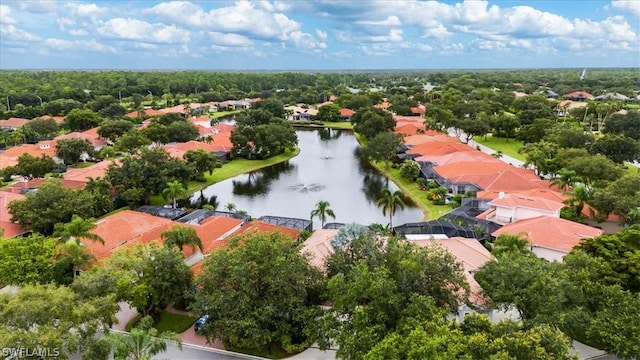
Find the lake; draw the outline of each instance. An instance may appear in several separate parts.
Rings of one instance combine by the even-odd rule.
[[[298,156],[280,164],[242,175],[211,185],[203,190],[203,195],[207,197],[216,196],[219,205],[217,210],[224,210],[225,204],[234,203],[238,210],[243,210],[253,217],[258,217],[266,215],[291,217],[308,219],[317,202],[323,200],[328,201],[336,216],[335,220],[328,218],[327,222],[339,222],[344,223],[357,222],[365,225],[375,223],[388,224],[388,216],[383,216],[380,208],[375,205],[384,187],[394,191],[398,190],[396,185],[379,174],[365,161],[361,160],[357,153],[359,146],[352,132],[347,130],[315,129],[314,130],[297,130],[300,152]],[[398,209],[393,219],[394,226],[410,222],[421,222],[424,216],[421,210],[407,199],[405,210]],[[314,229],[320,228],[320,221],[314,218]],[[200,196],[200,192],[195,192],[190,200],[194,201]]]

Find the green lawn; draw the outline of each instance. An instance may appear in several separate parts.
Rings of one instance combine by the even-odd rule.
[[[324,127],[326,128],[339,129],[346,129],[351,130],[353,129],[353,125],[351,122],[347,121],[342,121],[344,122],[322,122]]]
[[[214,119],[215,119],[226,116],[231,115],[237,114],[242,112],[242,110],[232,110],[228,111],[219,111],[208,114]]]
[[[159,318],[153,327],[160,333],[167,331],[171,331],[177,334],[179,334],[187,330],[194,324],[197,319],[186,315],[176,314],[170,313],[163,309],[160,314]],[[125,330],[128,332],[137,325],[141,318],[139,315],[134,318],[126,325]]]
[[[372,164],[378,171],[391,180],[400,188],[404,195],[411,199],[422,210],[425,215],[424,220],[434,220],[438,218],[452,210],[451,205],[434,205],[432,201],[427,199],[427,191],[421,190],[419,185],[400,176],[399,169],[390,168],[388,170],[383,162],[372,162]]]
[[[489,134],[485,141],[485,137],[474,137],[473,140],[480,144],[484,145],[494,150],[499,151],[506,155],[522,161],[526,161],[526,157],[522,154],[518,154],[518,150],[523,146],[522,142],[514,139],[496,138]]]
[[[279,163],[283,162],[297,156],[300,150],[298,147],[293,150],[286,150],[285,153],[281,154],[265,160],[249,160],[242,158],[237,158],[225,164],[220,168],[214,170],[213,174],[205,173],[205,182],[192,181],[188,184],[187,193],[191,194],[212,184],[231,178],[235,176],[253,171]],[[168,202],[160,195],[154,195],[150,197],[150,203],[156,206],[160,206]]]
[[[270,349],[266,347],[257,349],[252,349],[240,348],[232,346],[225,346],[225,349],[229,351],[240,353],[271,359],[281,359],[292,356],[292,354],[286,352],[282,347],[275,343],[272,343]]]
[[[625,163],[624,165],[626,169],[625,174],[636,174],[640,173],[640,168],[639,168],[628,163]]]
[[[93,165],[96,163],[90,162],[78,162],[78,163],[70,165],[69,167],[74,168],[85,168]]]

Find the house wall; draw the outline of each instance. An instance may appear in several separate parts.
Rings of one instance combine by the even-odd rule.
[[[563,260],[563,256],[567,254],[566,252],[535,246],[533,246],[532,249],[533,253],[537,256],[541,258],[543,258],[549,261],[555,261],[562,262]]]
[[[517,218],[517,220],[522,220],[536,217],[541,216],[554,216],[554,212],[545,211],[537,209],[531,209],[522,207],[518,207],[515,209],[514,216],[514,222]]]
[[[519,313],[516,309],[509,309],[505,311],[498,309],[480,310],[476,310],[465,304],[459,307],[457,313],[451,313],[447,315],[447,320],[454,320],[458,323],[462,323],[467,315],[474,314],[486,314],[494,325],[501,321],[508,319],[517,320],[520,318]]]

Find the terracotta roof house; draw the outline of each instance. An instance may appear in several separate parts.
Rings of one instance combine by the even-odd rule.
[[[446,142],[459,143],[459,140],[444,134],[437,132],[439,133],[430,134],[429,131],[426,134],[410,135],[404,138],[404,144],[410,146],[416,146],[424,143],[439,142]]]
[[[597,237],[604,233],[601,229],[596,228],[552,216],[541,216],[523,220],[502,227],[490,235],[497,237],[502,234],[521,235],[526,235],[531,245],[532,251],[538,256],[546,259],[550,261],[561,261],[564,256],[580,243],[581,239]]]
[[[415,123],[424,124],[425,120],[425,118],[421,116],[406,116],[394,115],[393,118],[396,122],[405,123]]]
[[[351,118],[355,113],[356,112],[352,110],[347,108],[343,108],[339,110],[343,121],[349,121]]]
[[[153,116],[160,116],[165,114],[166,113],[159,110],[151,109],[145,109],[141,111],[133,111],[124,115],[127,117],[134,118],[138,118],[140,117],[144,119],[146,119]]]
[[[407,151],[408,154],[431,155],[442,155],[462,151],[477,151],[477,150],[467,145],[461,143],[457,141],[450,141],[440,141],[424,143],[418,145],[413,147]]]
[[[407,124],[400,126],[396,125],[394,129],[394,133],[396,134],[400,134],[404,136],[409,136],[413,135],[422,134],[426,131],[426,126],[423,124]]]
[[[582,101],[588,100],[590,99],[594,99],[593,95],[589,93],[581,91],[575,91],[570,93],[563,95],[563,98],[567,100]]]
[[[426,109],[423,107],[411,107],[410,109],[412,114],[414,115],[421,116],[421,117],[426,113]]]
[[[378,109],[386,110],[392,105],[389,102],[385,101],[384,102],[374,105],[374,107]]]
[[[499,198],[492,200],[487,204],[493,207],[482,214],[478,215],[479,217],[496,223],[502,225],[508,224],[531,218],[542,216],[560,217],[560,210],[565,206],[562,202],[536,197],[523,195],[515,193],[500,193]]]
[[[496,172],[488,173],[483,174],[479,168],[484,164],[457,163],[452,165],[459,167],[465,164],[470,168],[464,171],[472,173],[449,177],[436,178],[436,181],[441,185],[448,188],[450,193],[463,194],[467,192],[471,192],[476,193],[481,190],[499,191],[508,192],[522,190],[526,190],[548,188],[548,181],[541,180],[533,173],[529,174],[521,170],[526,170],[513,167],[514,168],[507,170],[500,170]]]
[[[63,179],[71,181],[88,182],[89,178],[105,178],[107,170],[110,165],[114,163],[119,164],[118,160],[103,160],[92,165],[84,168],[70,168],[63,174]]]
[[[11,215],[8,210],[9,203],[15,200],[22,200],[26,196],[18,193],[14,193],[7,191],[0,191],[0,229],[2,229],[2,237],[6,238],[10,238],[28,233],[30,230],[22,228],[19,224],[10,221]]]
[[[99,261],[108,257],[114,252],[120,248],[134,244],[142,243],[144,244],[161,238],[161,233],[172,226],[174,222],[168,219],[130,210],[125,210],[113,214],[101,219],[96,222],[96,228],[90,232],[101,236],[104,240],[104,244],[89,240],[82,240],[82,242],[93,256]]]
[[[183,115],[186,113],[185,109],[185,105],[180,104],[172,107],[160,109],[159,111],[163,113],[164,114],[171,113],[175,113]]]
[[[44,155],[49,156],[55,159],[56,153],[56,140],[48,140],[46,141],[41,141],[36,144],[23,144],[9,148],[3,152],[0,152],[0,169],[15,165],[17,164],[17,160],[19,156],[25,153],[38,158]]]
[[[198,224],[187,224],[183,226],[193,227],[200,239],[203,245],[203,253],[198,250],[194,251],[189,247],[183,248],[187,265],[192,265],[202,260],[207,255],[220,248],[228,247],[229,243],[226,239],[236,234],[241,228],[245,224],[244,220],[220,216],[213,216],[203,220]]]
[[[482,152],[474,151],[465,151],[461,152],[454,152],[449,154],[439,155],[424,155],[419,157],[414,160],[432,164],[432,166],[439,166],[451,164],[461,162],[488,162],[501,161],[494,158],[490,155]]]
[[[562,202],[570,197],[561,192],[553,190],[552,188],[535,188],[533,189],[517,191],[510,191],[509,194],[516,194],[525,196],[541,198],[558,202]],[[488,191],[482,190],[484,191],[480,191],[475,195],[479,198],[492,199],[497,199],[500,195],[501,191],[497,191],[493,190]]]
[[[55,137],[55,140],[72,139],[84,139],[91,143],[93,147],[97,150],[107,145],[107,140],[99,136],[97,132],[98,127],[81,132],[73,132]]]
[[[4,191],[9,191],[15,193],[25,193],[29,190],[37,189],[45,183],[51,181],[58,181],[63,188],[70,189],[83,189],[86,185],[86,181],[82,181],[62,179],[40,178],[35,178],[25,182],[19,182],[5,188]]]
[[[312,235],[304,242],[300,252],[310,254],[310,264],[322,270],[325,270],[325,261],[330,255],[334,253],[334,250],[331,244],[332,239],[335,237],[339,230],[337,229],[319,229],[314,231]]]
[[[23,126],[30,121],[28,119],[11,117],[11,118],[4,120],[0,120],[0,129],[14,130],[19,128]]]
[[[493,258],[489,251],[475,238],[451,237],[453,238],[441,239],[407,240],[410,242],[422,247],[441,247],[453,255],[462,266],[465,277],[470,286],[470,295],[469,300],[471,304],[482,308],[486,308],[487,300],[481,294],[482,289],[474,277],[474,273],[486,263]],[[460,317],[459,321],[463,320],[465,315],[473,312],[472,308],[465,304],[461,304],[458,316]]]
[[[233,235],[242,235],[249,234],[257,232],[266,232],[270,233],[274,232],[278,232],[288,237],[292,240],[297,239],[301,231],[296,229],[274,225],[260,220],[256,220],[250,222],[246,224],[237,232]]]

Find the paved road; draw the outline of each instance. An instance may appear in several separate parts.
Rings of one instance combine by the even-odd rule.
[[[154,356],[153,359],[158,360],[162,359],[173,360],[235,360],[258,359],[262,359],[262,358],[246,355],[229,353],[222,350],[216,350],[208,348],[204,348],[196,346],[186,345],[183,344],[182,351],[174,344],[170,343],[167,347],[167,352]]]

